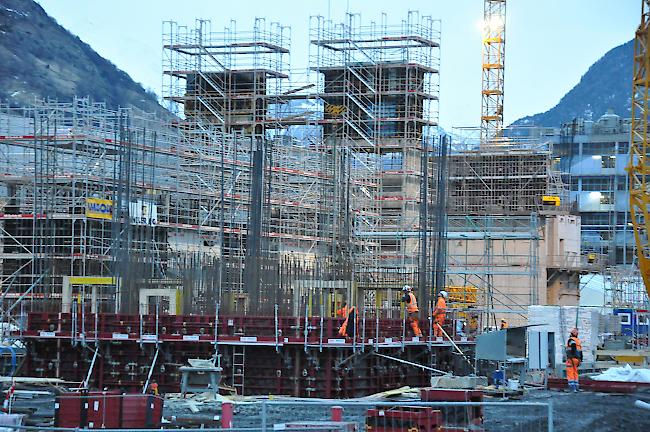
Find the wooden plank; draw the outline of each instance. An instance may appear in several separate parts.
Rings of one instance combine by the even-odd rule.
[[[596,350],[596,356],[625,356],[646,357],[650,357],[650,351],[638,351],[630,349],[624,350]]]

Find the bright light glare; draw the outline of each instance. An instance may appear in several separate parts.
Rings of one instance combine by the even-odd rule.
[[[481,21],[482,28],[484,32],[488,32],[501,30],[504,26],[504,22],[503,17],[497,15],[493,15],[486,19]]]
[[[600,199],[602,197],[602,193],[597,191],[594,191],[589,193],[589,198],[592,199]]]

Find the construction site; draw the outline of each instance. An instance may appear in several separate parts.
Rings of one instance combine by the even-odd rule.
[[[565,389],[565,341],[574,326],[580,330],[584,358],[580,373],[595,373],[627,364],[648,369],[648,300],[644,287],[646,249],[634,269],[612,267],[600,256],[581,249],[581,220],[570,199],[570,182],[558,167],[552,143],[542,137],[522,138],[502,124],[506,0],[486,0],[481,125],[448,133],[439,128],[441,23],[435,18],[411,11],[393,21],[383,14],[381,22],[364,22],[359,14],[347,14],[342,23],[314,15],[309,24],[309,70],[291,71],[291,29],[259,18],[250,23],[162,23],[163,98],[170,113],[165,119],[130,108],[110,109],[102,102],[80,97],[71,101],[43,100],[29,107],[0,106],[0,274],[5,394],[23,422],[39,431],[50,427],[122,429],[207,427],[264,430],[278,426],[322,431],[372,429],[399,431],[554,430],[552,410],[544,403],[552,388]],[[594,275],[609,280],[607,308],[581,308],[580,291]],[[635,394],[648,408],[650,382],[610,383],[593,379],[594,392]],[[647,213],[646,176],[637,177],[643,199],[634,224],[644,228]],[[632,131],[639,140],[637,163],[644,163],[647,128]],[[47,416],[29,404],[47,392]],[[646,100],[635,100],[636,116],[647,120]],[[322,405],[298,414],[308,397]],[[648,37],[648,4],[645,0],[642,27]],[[404,301],[410,295],[417,299],[415,314]],[[132,423],[126,421],[128,405],[137,411]],[[514,425],[507,415],[527,419]],[[447,301],[441,320],[439,298]]]

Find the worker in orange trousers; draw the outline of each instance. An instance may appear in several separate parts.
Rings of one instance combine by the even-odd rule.
[[[406,307],[408,315],[408,319],[411,328],[413,332],[416,337],[422,337],[422,332],[419,326],[419,318],[418,320],[419,309],[417,304],[417,300],[413,292],[412,288],[408,285],[404,285],[402,289],[404,295],[402,298],[402,302],[406,303]]]
[[[578,368],[583,358],[581,342],[578,336],[578,329],[574,328],[571,332],[566,347],[566,354],[567,358],[566,363],[566,368],[568,386],[573,392],[577,392],[579,389],[579,381]]]
[[[439,292],[435,307],[433,313],[433,318],[434,322],[433,327],[434,337],[443,337],[443,330],[442,328],[445,322],[446,316],[446,300],[448,296],[447,292],[443,290]]]

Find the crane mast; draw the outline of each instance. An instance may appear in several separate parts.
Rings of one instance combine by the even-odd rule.
[[[648,131],[648,111],[650,107],[649,95],[650,85],[648,71],[650,67],[650,52],[648,48],[650,44],[650,0],[642,0],[641,22],[635,34],[632,93],[630,156],[629,166],[630,210],[636,244],[639,269],[646,289],[650,297],[650,246],[648,234],[650,226],[650,186],[648,182],[650,178],[650,153]]]
[[[506,0],[484,0],[482,74],[482,98],[481,121],[481,145],[485,145],[490,143],[500,136],[503,125],[504,77],[505,36]]]

